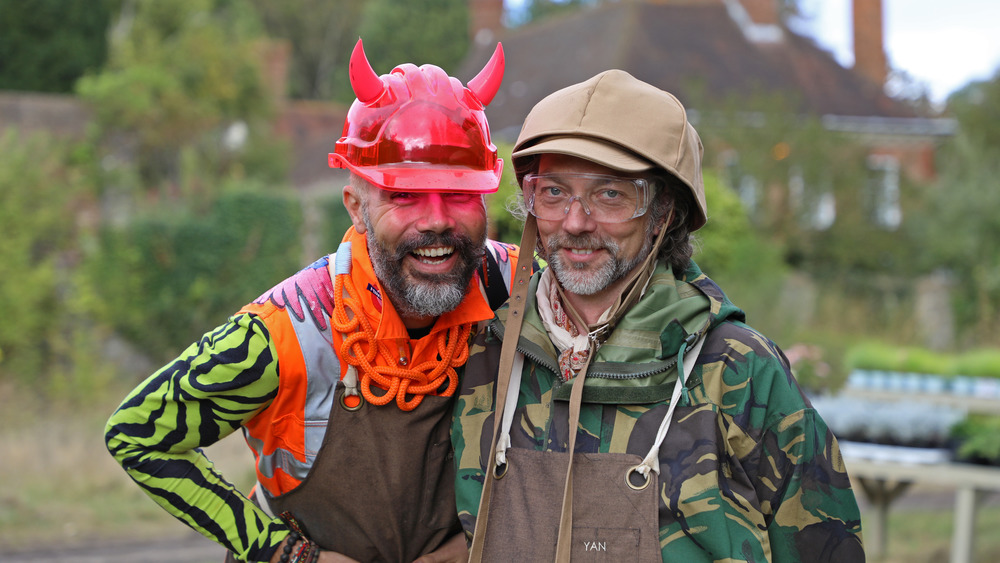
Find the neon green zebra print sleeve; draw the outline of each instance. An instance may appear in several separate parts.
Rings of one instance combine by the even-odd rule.
[[[129,394],[107,422],[105,438],[108,449],[129,475],[153,500],[179,520],[222,545],[244,560],[268,560],[288,533],[287,528],[280,520],[272,519],[252,503],[214,468],[214,464],[199,450],[229,435],[271,402],[278,389],[277,355],[264,323],[251,314],[240,314],[205,335],[174,360],[149,377]]]

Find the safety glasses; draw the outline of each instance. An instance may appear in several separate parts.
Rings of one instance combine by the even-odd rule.
[[[585,213],[597,222],[606,223],[622,223],[645,214],[648,208],[651,194],[649,183],[644,179],[585,173],[560,173],[556,174],[529,174],[524,177],[522,184],[527,211],[540,220],[560,221],[568,214],[574,201],[578,201]]]

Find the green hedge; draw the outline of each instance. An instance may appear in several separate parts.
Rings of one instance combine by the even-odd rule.
[[[72,291],[68,271],[77,252],[77,230],[74,209],[81,207],[87,196],[81,167],[73,161],[73,147],[47,136],[21,134],[12,129],[0,130],[0,154],[4,155],[0,168],[0,303],[4,304],[0,328],[0,371],[31,381],[37,381],[55,363],[61,360],[54,346],[66,330],[67,309],[62,303],[63,296]]]
[[[122,229],[105,228],[100,234],[100,252],[88,263],[88,272],[104,304],[104,311],[110,324],[127,339],[156,361],[167,361],[205,332],[218,325],[241,307],[301,267],[301,208],[296,200],[284,196],[252,192],[235,192],[222,195],[205,215],[181,212],[134,220]]]
[[[846,364],[849,369],[862,369],[950,375],[960,375],[982,377],[1000,377],[1000,349],[982,349],[953,354],[936,352],[920,348],[890,346],[880,343],[866,343],[850,349],[847,354]]]

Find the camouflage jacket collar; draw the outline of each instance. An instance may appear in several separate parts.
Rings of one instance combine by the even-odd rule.
[[[701,334],[727,319],[743,320],[744,314],[728,300],[719,287],[700,271],[694,261],[678,279],[666,264],[658,263],[645,294],[622,319],[598,350],[588,372],[584,398],[586,402],[629,403],[645,403],[662,396],[668,396],[677,375],[676,365],[678,349],[693,335]],[[549,339],[537,310],[535,295],[540,274],[536,273],[531,280],[528,293],[529,299],[517,348],[529,361],[558,374],[558,352]],[[507,309],[503,307],[491,324],[490,331],[502,340]],[[554,398],[560,399],[565,392],[567,398],[571,384],[555,390]]]

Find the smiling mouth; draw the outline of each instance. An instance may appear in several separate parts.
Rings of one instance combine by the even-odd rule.
[[[414,250],[412,254],[422,263],[429,264],[438,264],[447,260],[455,251],[455,247],[450,246],[446,247],[424,247]]]
[[[593,253],[594,251],[593,249],[571,248],[566,249],[571,253],[575,254],[588,255]]]

